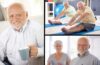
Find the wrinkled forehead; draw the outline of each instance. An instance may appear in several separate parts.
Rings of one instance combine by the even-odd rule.
[[[85,6],[85,3],[83,2],[78,2],[77,5],[77,7],[84,6]]]
[[[69,3],[67,2],[63,2],[63,5],[69,5]]]
[[[24,7],[20,4],[19,3],[15,3],[11,5],[10,5],[7,10],[9,12],[7,13],[12,12],[16,12],[16,11],[20,12],[24,12],[25,11]]]
[[[78,41],[78,44],[89,45],[89,43],[88,39],[83,37],[84,38],[80,38]]]

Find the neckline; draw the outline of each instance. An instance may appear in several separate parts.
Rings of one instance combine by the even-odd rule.
[[[61,55],[59,59],[56,58],[56,52],[54,55],[54,59],[58,62],[62,60],[63,54],[62,52]]]
[[[89,53],[89,51],[86,52],[82,55],[78,54],[78,57],[83,57],[88,55]]]

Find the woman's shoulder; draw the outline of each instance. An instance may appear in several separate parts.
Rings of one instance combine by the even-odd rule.
[[[66,53],[62,53],[64,57],[68,57],[68,54]]]
[[[67,55],[67,53],[62,52],[63,55]]]
[[[54,59],[54,55],[56,54],[52,54],[49,56],[49,60],[52,59]]]
[[[50,55],[50,57],[54,57],[55,53],[54,53]]]

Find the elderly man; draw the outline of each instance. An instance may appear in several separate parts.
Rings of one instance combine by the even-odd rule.
[[[57,24],[68,23],[68,19],[69,19],[76,14],[76,11],[74,7],[70,5],[69,4],[68,2],[64,2],[64,8],[60,14],[56,17],[55,18],[54,20],[49,20],[49,23],[53,24]],[[60,18],[65,15],[66,15],[68,17]]]
[[[19,3],[14,3],[8,7],[7,11],[10,25],[5,31],[1,33],[0,38],[0,65],[6,65],[1,61],[3,61],[5,57],[7,57],[9,61],[12,65],[28,65],[28,61],[29,61],[28,59],[24,60],[22,60],[21,55],[20,57],[19,50],[21,48],[28,47],[30,48],[29,52],[30,51],[29,55],[31,56],[28,58],[32,58],[36,57],[34,58],[40,57],[44,55],[44,53],[43,49],[44,51],[43,42],[44,44],[43,39],[43,27],[40,25],[35,21],[29,20],[27,19],[28,15],[23,6]]]
[[[71,64],[69,65],[100,65],[100,60],[97,59],[94,55],[90,54],[88,50],[90,47],[88,39],[84,37],[83,37],[79,39],[78,42],[77,46],[78,52],[78,57],[72,60]]]
[[[89,31],[93,30],[95,26],[95,22],[96,20],[93,12],[90,7],[86,6],[84,2],[80,1],[77,3],[77,6],[78,8],[77,12],[72,18],[67,25],[68,26],[63,27],[62,30],[62,31],[66,33],[71,34],[75,32],[84,31]]]

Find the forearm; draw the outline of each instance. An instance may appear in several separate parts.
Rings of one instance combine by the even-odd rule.
[[[76,23],[81,22],[82,19],[85,18],[86,15],[87,17],[88,13],[85,13],[81,15],[72,23],[72,25]]]
[[[65,15],[64,11],[63,11],[54,19],[59,19],[61,17]]]
[[[90,15],[88,13],[84,13],[75,21],[76,23],[79,22],[84,18],[86,17],[84,16]]]
[[[73,22],[74,24],[74,22],[76,18],[77,17],[73,17],[69,22],[68,25],[71,25]]]
[[[70,23],[70,25],[73,25],[79,22],[80,22],[81,18],[77,19]]]
[[[75,20],[75,23],[79,22],[86,16],[81,15],[78,19]]]

